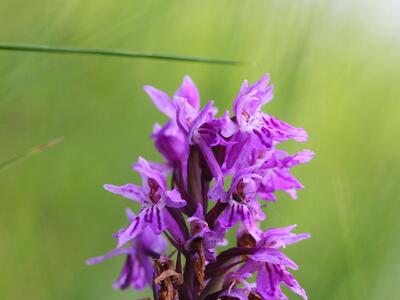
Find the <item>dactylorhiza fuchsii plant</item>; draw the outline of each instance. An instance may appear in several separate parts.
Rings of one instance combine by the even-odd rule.
[[[148,286],[152,289],[154,299],[161,300],[266,299],[288,299],[281,289],[282,284],[306,300],[306,293],[289,271],[298,269],[297,265],[281,252],[282,248],[310,237],[307,233],[298,234],[292,233],[296,225],[262,231],[259,223],[265,220],[262,203],[277,201],[275,192],[280,190],[288,193],[293,199],[297,198],[296,190],[304,187],[290,172],[292,167],[310,161],[315,154],[308,149],[292,155],[279,149],[279,144],[287,140],[307,141],[307,133],[301,128],[295,127],[263,112],[261,108],[273,98],[273,89],[269,75],[265,75],[257,82],[249,86],[248,81],[244,82],[233,104],[233,117],[228,110],[219,118],[213,100],[200,109],[200,96],[195,84],[187,75],[182,84],[172,97],[162,91],[150,86],[145,86],[145,91],[158,109],[168,117],[169,121],[165,125],[154,124],[152,137],[155,146],[164,158],[164,163],[154,163],[140,157],[132,167],[142,178],[141,186],[129,183],[121,186],[106,184],[104,189],[140,204],[141,208],[136,215],[127,209],[128,226],[115,233],[117,248],[103,256],[88,259],[88,264],[95,264],[117,255],[124,255],[126,259],[121,273],[113,287],[121,289],[142,289]],[[236,230],[236,245],[229,245],[225,236],[229,230]],[[227,250],[217,251],[222,247]]]

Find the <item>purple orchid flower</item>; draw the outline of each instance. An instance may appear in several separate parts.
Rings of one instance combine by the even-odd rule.
[[[209,101],[201,109],[199,92],[190,77],[184,77],[182,85],[173,96],[148,85],[145,90],[157,108],[170,119],[163,125],[154,124],[152,137],[156,148],[164,158],[164,163],[149,162],[142,158],[132,166],[141,176],[143,185],[128,184],[120,186],[106,184],[104,189],[139,203],[141,208],[136,216],[128,212],[130,225],[113,235],[118,239],[117,248],[103,256],[89,259],[87,264],[94,264],[114,256],[124,254],[126,259],[121,275],[114,286],[123,289],[130,287],[140,289],[151,284],[154,300],[266,300],[287,299],[281,289],[282,283],[306,300],[306,293],[287,269],[298,270],[298,266],[279,249],[309,237],[308,234],[292,234],[293,226],[261,230],[261,222],[266,219],[260,200],[276,201],[275,191],[282,190],[295,199],[297,190],[304,187],[290,172],[292,167],[310,161],[314,153],[308,149],[292,155],[278,149],[281,143],[290,139],[300,142],[307,140],[307,133],[301,128],[297,128],[261,111],[262,106],[272,100],[273,88],[268,74],[252,85],[244,82],[233,105],[234,118],[227,111],[219,118],[213,101]],[[219,246],[228,246],[227,236],[238,223],[237,244],[220,251]],[[165,254],[167,240],[171,244],[171,254]],[[230,182],[230,188],[225,189],[225,182]],[[121,247],[130,241],[130,247]],[[166,241],[161,236],[161,232],[165,235]]]
[[[256,236],[257,236],[258,229],[256,225],[256,221],[261,221],[266,218],[256,197],[257,189],[257,180],[262,180],[261,176],[253,172],[259,167],[255,165],[244,169],[239,170],[234,176],[229,191],[221,201],[227,203],[228,205],[224,213],[219,217],[219,225],[227,229],[232,227],[239,221],[251,232]]]
[[[151,167],[145,159],[140,158],[134,169],[139,172],[142,178],[142,188],[133,184],[128,184],[121,186],[107,184],[103,187],[112,193],[120,195],[131,200],[138,201],[142,206],[140,212],[134,219],[129,226],[114,234],[118,239],[118,247],[120,247],[130,240],[134,238],[147,226],[151,228],[155,234],[159,234],[167,228],[166,219],[170,216],[166,207],[178,208],[186,205],[186,201],[182,199],[179,192],[175,189],[171,190],[167,190],[166,179],[164,175]]]
[[[288,193],[293,199],[297,199],[297,194],[296,190],[305,188],[290,172],[290,169],[294,166],[308,162],[314,157],[314,152],[308,150],[304,150],[290,157],[287,152],[280,150],[274,150],[270,158],[259,168],[257,172],[261,177],[261,178],[257,193],[260,198],[266,200],[275,201],[276,199],[274,192],[278,190],[282,190]]]
[[[242,156],[243,152],[254,148],[265,149],[271,149],[273,145],[290,139],[302,142],[307,140],[307,134],[303,129],[294,127],[272,116],[266,114],[261,111],[261,107],[270,101],[273,96],[273,85],[268,85],[270,78],[268,74],[249,87],[247,81],[244,82],[236,99],[233,106],[233,111],[236,117],[229,126],[230,130],[225,133],[232,135],[231,139],[235,142],[228,150],[229,154],[227,156],[226,165],[229,170],[238,160],[238,157]]]
[[[152,137],[156,147],[169,163],[174,164],[183,160],[183,158],[187,157],[189,152],[188,147],[187,138],[177,125],[176,120],[176,108],[174,102],[166,93],[151,86],[145,86],[144,89],[151,99],[156,107],[170,119],[163,127],[156,123],[153,129],[153,133]],[[175,92],[174,96],[186,99],[191,108],[196,111],[199,109],[200,103],[200,98],[198,90],[191,78],[189,76],[185,76],[182,83],[181,87]]]
[[[150,86],[145,86],[144,89],[151,99],[156,107],[167,116],[172,119],[175,119],[176,115],[176,108],[172,100],[168,95],[168,94],[154,87]],[[181,87],[175,92],[174,97],[177,96],[186,99],[188,103],[193,109],[197,111],[200,106],[200,98],[198,90],[192,79],[188,76],[185,76],[182,83]]]
[[[177,121],[179,126],[187,135],[189,140],[189,144],[198,146],[207,164],[207,166],[216,181],[214,188],[209,193],[210,197],[214,197],[221,196],[223,192],[222,187],[224,183],[222,170],[219,163],[212,150],[212,148],[221,144],[225,145],[225,142],[223,138],[219,133],[223,120],[214,119],[218,110],[213,106],[214,102],[210,100],[200,112],[194,110],[186,99],[179,97],[175,97],[174,99],[177,109]]]
[[[284,248],[289,245],[310,237],[310,235],[305,233],[299,234],[295,234],[291,232],[297,225],[292,225],[287,227],[270,229],[261,234],[261,239],[257,242],[254,253],[250,255],[247,261],[241,266],[237,272],[246,274],[257,272],[256,290],[265,300],[287,299],[280,287],[282,283],[291,289],[295,293],[307,300],[307,296],[304,290],[294,278],[287,270],[287,267],[297,271],[298,266],[286,256],[277,249]]]
[[[127,248],[118,248],[113,250],[102,256],[92,258],[87,260],[87,264],[90,265],[100,263],[115,256],[122,255],[126,255],[126,259],[119,277],[112,286],[116,289],[126,289],[130,287],[140,290],[152,284],[154,269],[151,260],[159,258],[167,249],[167,244],[165,239],[159,235],[154,234],[152,230],[149,227],[145,227],[131,242],[131,246]],[[135,216],[131,210],[127,209],[126,213],[130,221],[134,222]]]

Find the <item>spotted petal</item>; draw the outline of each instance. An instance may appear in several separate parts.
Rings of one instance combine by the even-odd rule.
[[[254,223],[253,218],[250,211],[247,207],[246,205],[232,201],[226,210],[220,218],[219,221],[221,225],[222,226],[226,228],[230,228],[234,226],[237,222],[241,221],[249,230],[254,226]]]
[[[286,295],[284,295],[280,287],[281,282],[288,286],[292,291],[299,295],[305,300],[307,300],[307,296],[305,292],[298,283],[288,271],[282,266],[268,263],[265,263],[260,269],[257,276],[257,291],[267,300],[288,299]]]

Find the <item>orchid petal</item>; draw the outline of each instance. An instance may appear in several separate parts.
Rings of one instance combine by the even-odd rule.
[[[166,93],[151,86],[145,86],[144,89],[151,99],[156,107],[163,113],[167,116],[173,119],[175,118],[175,113],[176,111],[174,106],[170,98]]]
[[[87,265],[92,265],[97,264],[116,256],[123,254],[127,254],[131,253],[132,250],[128,248],[118,248],[112,250],[106,254],[102,256],[92,257],[94,258],[89,258],[86,262]]]
[[[200,105],[200,97],[199,92],[195,84],[192,79],[188,76],[185,76],[183,80],[182,84],[178,91],[174,95],[177,96],[187,99],[188,103],[196,110],[198,110]]]
[[[186,201],[181,198],[181,195],[177,189],[175,189],[166,192],[167,196],[166,201],[166,206],[171,207],[177,208],[186,206]]]
[[[139,202],[143,202],[147,198],[141,187],[138,186],[133,184],[127,184],[122,186],[118,186],[110,184],[105,184],[104,187],[106,190],[112,192],[112,193],[120,195],[131,200],[133,200]]]

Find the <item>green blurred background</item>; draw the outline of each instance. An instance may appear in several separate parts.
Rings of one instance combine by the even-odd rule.
[[[400,23],[398,19],[399,4],[394,1],[308,1],[304,0],[248,1],[144,1],[122,0],[118,1],[2,0],[0,4],[0,41],[165,52],[197,56],[244,60],[259,63],[258,67],[248,66],[237,67],[138,59],[109,58],[78,55],[70,56],[0,51],[0,162],[35,146],[61,136],[65,141],[51,149],[0,172],[0,299],[136,299],[149,294],[130,291],[122,292],[112,290],[111,283],[117,277],[123,258],[117,258],[93,267],[85,267],[85,258],[104,253],[116,245],[110,235],[125,224],[124,208],[132,203],[103,191],[102,184],[135,182],[139,179],[129,168],[138,155],[160,161],[149,138],[152,124],[166,120],[151,104],[142,89],[144,84],[151,84],[172,93],[179,86],[183,75],[190,74],[200,89],[203,103],[212,97],[222,110],[229,107],[243,79],[256,80],[265,72],[270,72],[276,88],[274,101],[266,107],[267,111],[289,122],[307,129],[311,138],[306,145],[285,144],[285,148],[291,151],[309,147],[318,154],[313,162],[294,171],[307,188],[299,193],[299,201],[292,201],[282,193],[279,201],[267,209],[268,217],[267,226],[299,225],[298,232],[311,232],[312,239],[287,249],[287,253],[302,267],[294,274],[306,289],[311,299],[400,299],[399,221],[400,163]]]

